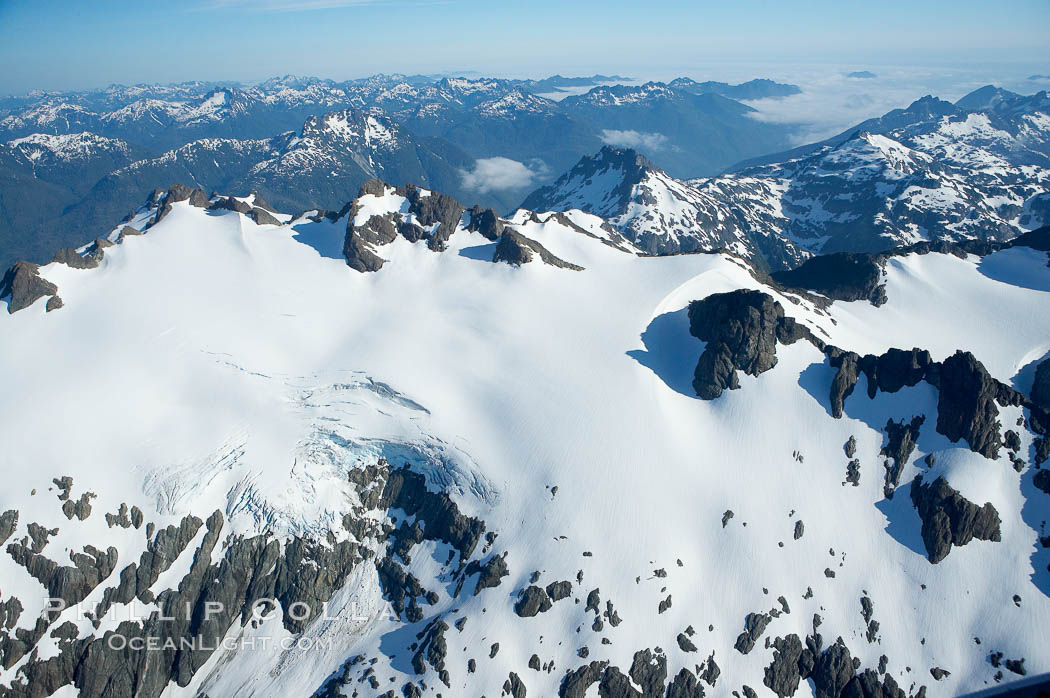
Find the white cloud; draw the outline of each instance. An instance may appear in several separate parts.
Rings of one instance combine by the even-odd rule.
[[[642,148],[650,150],[659,150],[667,147],[668,143],[667,137],[659,133],[653,132],[641,132],[634,130],[611,130],[607,129],[602,131],[601,138],[604,143],[608,145],[631,148]]]
[[[474,168],[469,171],[464,170],[460,171],[464,188],[482,193],[493,191],[520,189],[531,185],[535,179],[540,173],[521,162],[503,157],[477,159]]]
[[[1027,74],[1019,69],[1009,72],[995,65],[984,68],[954,68],[869,65],[788,66],[770,71],[770,77],[799,85],[804,92],[781,99],[766,99],[746,102],[759,111],[750,115],[758,120],[785,125],[793,130],[793,141],[798,145],[818,141],[846,130],[867,119],[880,116],[895,108],[903,108],[927,94],[952,102],[984,84],[994,84],[1025,94],[1030,94],[1041,87],[1037,82],[1027,80]],[[878,75],[878,79],[847,78],[845,73],[868,69]]]

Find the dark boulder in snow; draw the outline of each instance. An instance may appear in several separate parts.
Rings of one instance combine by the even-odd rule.
[[[510,671],[508,679],[503,683],[503,693],[514,698],[525,698],[526,694],[526,688],[516,673]]]
[[[521,617],[532,617],[547,611],[552,607],[552,603],[546,591],[543,588],[531,585],[519,592],[519,596],[514,606],[514,610],[517,615]]]
[[[479,565],[476,561],[469,564],[466,569],[467,575],[476,571],[480,573],[475,588],[474,595],[476,595],[486,588],[492,588],[498,586],[503,578],[509,575],[509,570],[506,561],[507,552],[500,555],[495,555],[489,559],[486,563]]]
[[[943,477],[939,477],[932,483],[923,483],[921,473],[912,482],[911,497],[922,521],[922,536],[930,562],[937,563],[945,558],[953,545],[964,545],[974,539],[993,541],[1001,541],[999,514],[990,502],[979,506],[967,500],[951,487]]]
[[[742,654],[748,654],[754,647],[758,639],[760,639],[766,627],[772,620],[771,616],[763,613],[749,613],[745,619],[744,631],[737,638],[734,646],[736,650]]]
[[[572,584],[568,581],[557,581],[549,584],[546,588],[546,592],[553,603],[570,596],[572,591]]]

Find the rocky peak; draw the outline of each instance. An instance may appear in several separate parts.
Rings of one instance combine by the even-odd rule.
[[[560,211],[576,209],[602,216],[621,214],[630,200],[633,187],[645,180],[651,173],[662,172],[646,158],[634,150],[605,146],[595,156],[584,156],[571,170],[560,177],[552,184],[534,191],[521,206],[532,211]]]

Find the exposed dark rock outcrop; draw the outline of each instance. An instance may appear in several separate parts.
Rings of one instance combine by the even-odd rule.
[[[1033,477],[1033,484],[1038,489],[1049,495],[1050,495],[1050,470],[1041,469],[1037,471]],[[0,540],[2,540],[4,536],[0,535]]]
[[[756,643],[763,633],[766,627],[772,620],[770,615],[762,613],[749,613],[745,619],[744,630],[737,638],[734,646],[736,650],[742,654],[748,654],[754,647]]]
[[[823,652],[816,661],[810,676],[814,685],[816,698],[839,698],[846,687],[854,677],[859,663],[853,659],[849,650],[843,642],[842,638],[838,638],[836,643]]]
[[[526,688],[516,673],[510,672],[508,679],[503,683],[503,694],[516,698],[525,698],[526,694]]]
[[[430,249],[441,251],[445,249],[447,241],[461,221],[465,208],[452,197],[438,192],[426,193],[417,187],[409,185],[397,190],[399,194],[406,197],[410,202],[409,213],[414,215],[418,222],[415,226],[422,233],[423,229],[418,226],[428,227],[438,224],[435,232],[427,234],[427,244]]]
[[[1034,377],[1033,385],[1030,393],[1032,402],[1046,410],[1050,410],[1050,358],[1043,361],[1037,366]]]
[[[355,229],[347,232],[343,251],[349,266],[356,271],[363,272],[375,272],[382,268],[385,261],[375,253],[371,247]]]
[[[797,635],[791,634],[783,638],[776,638],[773,642],[773,662],[765,669],[763,683],[771,690],[782,698],[794,695],[798,688],[803,671],[800,667],[800,662],[805,648]]]
[[[888,420],[884,430],[887,437],[887,444],[881,449],[880,454],[887,457],[885,464],[885,471],[884,494],[888,499],[892,498],[894,492],[899,483],[901,474],[910,457],[913,452],[919,436],[919,429],[925,420],[925,416],[916,416],[908,423]]]
[[[59,290],[56,285],[41,277],[39,273],[39,265],[19,260],[7,271],[0,281],[0,298],[8,298],[8,312],[12,314],[31,305],[37,300],[46,296],[55,296]]]
[[[829,396],[832,416],[842,417],[845,399],[851,395],[861,374],[866,375],[869,397],[874,398],[878,391],[893,392],[925,381],[938,389],[938,410],[936,430],[954,442],[964,438],[971,450],[991,459],[997,458],[1001,442],[998,405],[1024,405],[1032,407],[1032,428],[1039,433],[1050,430],[1050,414],[1031,404],[1017,391],[991,377],[981,363],[969,352],[959,351],[942,362],[934,362],[927,351],[918,349],[907,350],[891,349],[879,356],[857,354],[828,345],[825,350],[830,365],[837,370],[832,382]]]
[[[205,523],[194,517],[185,517],[179,525],[155,530],[148,526],[149,542],[139,561],[125,566],[114,586],[108,587],[94,613],[97,619],[115,603],[130,603],[133,599],[156,604],[160,612],[144,620],[122,622],[112,630],[129,640],[124,650],[105,641],[113,632],[77,640],[73,635],[59,643],[59,653],[46,660],[30,659],[5,696],[48,695],[69,684],[84,696],[134,695],[155,698],[171,683],[186,686],[234,624],[252,622],[258,601],[280,617],[287,632],[298,634],[319,615],[334,592],[343,587],[351,571],[365,559],[376,557],[353,541],[318,543],[295,537],[283,541],[266,534],[249,538],[231,536],[218,547],[223,525],[222,513],[216,511]],[[393,469],[384,462],[364,468],[351,482],[359,486],[365,509],[403,510],[425,529],[419,539],[442,540],[469,557],[484,529],[483,523],[460,514],[445,493],[427,491],[423,476],[404,469]],[[89,547],[73,557],[74,567],[62,567],[18,543],[7,546],[12,557],[45,585],[49,594],[72,603],[82,599],[101,581],[116,571],[116,549],[101,552]],[[444,666],[446,623],[439,617],[431,620],[414,649],[425,667],[432,668],[446,686],[451,686],[448,671]],[[0,629],[0,660],[8,667],[27,655],[47,630],[50,618],[44,617],[33,630],[19,629],[14,636]],[[176,559],[193,556],[189,571],[171,588],[157,592],[152,587]],[[55,478],[62,505],[77,506],[71,495],[72,479]],[[124,527],[124,520],[138,518],[125,507],[106,521]],[[160,642],[164,650],[131,649],[145,637]],[[13,530],[17,514],[0,516],[0,527],[9,522]],[[16,616],[12,603],[3,604],[5,619]],[[327,696],[342,680],[326,682]],[[202,608],[222,608],[218,613],[201,614]],[[367,676],[373,689],[379,687],[375,675]],[[376,561],[377,566],[393,561],[390,555]],[[201,541],[195,550],[188,547],[195,540]],[[419,695],[415,684],[408,692]],[[400,537],[390,547],[402,545]],[[345,664],[343,674],[354,662]]]
[[[280,221],[265,209],[258,207],[253,207],[248,213],[249,218],[259,225],[273,225],[277,226],[282,225]]]
[[[464,208],[453,198],[444,194],[423,190],[413,185],[392,188],[381,181],[373,179],[365,182],[361,187],[358,198],[349,206],[344,251],[349,266],[357,271],[378,271],[384,263],[375,251],[375,247],[392,243],[399,235],[412,242],[425,241],[429,249],[436,251],[444,251],[448,239],[455,231],[463,218]],[[389,212],[370,216],[362,225],[354,225],[360,210],[359,200],[365,196],[384,196],[389,188],[409,202],[407,215],[397,212]]]
[[[556,602],[570,596],[572,592],[572,584],[568,581],[557,581],[549,584],[546,588],[546,592],[552,602]]]
[[[1004,386],[990,376],[982,364],[969,352],[959,351],[941,363],[937,384],[939,391],[937,431],[955,442],[965,439],[972,450],[992,459],[997,458],[1001,442],[998,410],[995,404],[997,398],[1011,399]]]
[[[3,545],[14,532],[16,530],[19,518],[19,514],[17,510],[8,510],[0,514],[0,545]]]
[[[494,555],[483,564],[473,562],[467,567],[466,572],[468,575],[478,571],[479,575],[474,591],[474,595],[476,595],[486,588],[492,588],[498,586],[503,578],[509,575],[509,570],[506,560],[507,553],[506,552],[501,555]]]
[[[236,197],[229,196],[220,198],[206,207],[213,211],[230,211],[247,215],[251,212],[252,208],[250,204]]]
[[[931,367],[935,365],[927,351],[918,349],[905,350],[892,348],[880,356],[870,355],[861,356],[852,352],[829,346],[826,351],[831,366],[838,369],[832,381],[830,396],[832,414],[836,419],[842,416],[845,399],[851,395],[861,374],[866,375],[869,397],[874,398],[878,391],[893,393],[905,387],[912,387],[927,377]]]
[[[853,352],[840,350],[836,347],[828,346],[827,353],[829,364],[838,370],[831,381],[830,396],[831,411],[834,418],[842,418],[845,399],[851,395],[859,378],[859,355]]]
[[[438,617],[429,622],[416,636],[418,644],[411,660],[412,666],[416,674],[424,674],[428,664],[439,673],[445,670],[445,660],[447,656],[448,648],[444,635],[450,626]]]
[[[869,300],[877,306],[885,302],[885,287],[881,284],[882,270],[880,260],[875,254],[841,252],[812,257],[794,269],[775,272],[771,275],[774,280],[788,287],[809,290],[836,300],[848,301]]]
[[[585,698],[589,688],[600,680],[602,675],[609,665],[608,661],[593,661],[565,674],[559,688],[559,698]]]
[[[60,248],[51,260],[54,263],[61,263],[76,269],[88,269],[97,268],[103,253],[101,249],[97,249],[97,255],[81,255],[71,248]]]
[[[149,225],[151,227],[161,221],[171,210],[174,203],[188,201],[190,205],[201,208],[210,208],[210,198],[203,190],[176,183],[166,190],[156,189],[146,202],[148,206],[157,206],[157,211]]]
[[[911,497],[922,521],[922,536],[930,562],[937,563],[945,558],[953,545],[964,545],[973,539],[1001,541],[999,514],[990,502],[979,506],[967,500],[951,487],[943,477],[939,477],[932,483],[923,483],[921,473],[912,482]]]
[[[486,238],[493,241],[498,240],[502,234],[504,229],[504,223],[496,212],[492,209],[488,209],[482,210],[481,207],[476,205],[471,210],[467,230],[478,232]]]
[[[463,514],[445,492],[432,492],[427,489],[425,477],[405,466],[391,471],[386,481],[379,507],[386,509],[400,509],[410,516],[426,521],[425,539],[445,542],[459,551],[463,559],[469,558],[485,530],[484,522]]]
[[[776,345],[778,340],[789,344],[802,337],[815,341],[807,329],[790,318],[785,318],[783,307],[769,295],[759,290],[741,290],[715,294],[689,304],[690,334],[708,343],[695,368],[693,386],[700,398],[709,400],[717,398],[727,389],[739,388],[738,370],[752,376],[756,376],[776,366]]]
[[[635,653],[629,674],[634,683],[642,688],[642,695],[646,698],[662,698],[667,677],[666,657],[661,653],[655,653],[651,650],[646,649]]]
[[[677,643],[683,652],[697,652],[697,647],[685,633],[679,633],[676,638]]]
[[[505,228],[500,237],[493,258],[493,262],[505,262],[512,265],[517,266],[531,262],[535,253],[543,263],[560,268],[580,271],[584,268],[568,262],[552,254],[540,243],[510,228]]]
[[[543,588],[531,585],[521,591],[514,606],[514,610],[517,615],[521,617],[532,617],[547,611],[552,607],[552,603],[546,591]]]
[[[704,694],[704,690],[697,676],[693,672],[683,667],[668,686],[667,694],[667,698],[703,698]]]

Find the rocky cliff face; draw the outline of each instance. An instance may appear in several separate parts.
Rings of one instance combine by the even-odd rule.
[[[993,541],[1001,540],[999,515],[994,506],[989,503],[979,506],[967,500],[949,486],[944,478],[940,477],[931,483],[925,483],[921,474],[916,476],[911,488],[911,497],[922,521],[922,537],[931,563],[938,563],[947,556],[953,545],[958,546],[964,545],[974,539]]]
[[[800,339],[815,341],[808,329],[785,316],[783,307],[769,295],[760,291],[740,290],[727,293],[715,294],[689,304],[690,334],[708,343],[695,369],[693,386],[699,396],[708,400],[718,398],[725,389],[737,389],[741,386],[736,371],[756,376],[776,366],[776,346],[778,341],[789,345]]]
[[[360,509],[343,517],[341,541],[316,541],[300,537],[223,537],[225,518],[218,510],[205,521],[189,515],[178,525],[159,529],[146,521],[147,547],[138,560],[121,567],[115,548],[73,555],[73,566],[63,566],[20,542],[9,543],[6,551],[47,589],[48,595],[71,606],[84,600],[98,586],[105,590],[100,602],[88,615],[97,627],[114,607],[137,603],[157,606],[159,613],[121,622],[113,629],[122,640],[115,644],[109,635],[82,638],[76,628],[52,627],[57,613],[40,617],[33,631],[21,630],[0,630],[0,664],[7,669],[24,659],[19,679],[1,691],[4,696],[35,696],[72,685],[83,696],[160,696],[169,685],[187,686],[231,629],[257,626],[262,618],[277,613],[286,632],[299,634],[322,614],[325,606],[360,564],[376,566],[384,594],[398,614],[418,619],[432,595],[405,569],[415,546],[426,541],[442,541],[454,550],[459,563],[446,565],[461,589],[466,578],[479,572],[478,560],[471,560],[486,528],[482,521],[463,515],[445,493],[430,492],[423,477],[406,466],[396,468],[382,460],[349,473],[359,495]],[[191,555],[193,563],[157,594],[154,586],[182,555]],[[47,634],[59,638],[57,656],[37,660],[37,645]],[[395,510],[415,518],[414,527],[391,525]],[[113,518],[109,525],[143,528],[143,519]],[[3,518],[13,528],[18,512],[8,512]],[[485,584],[497,586],[499,574]],[[7,603],[19,605],[14,596]]]

